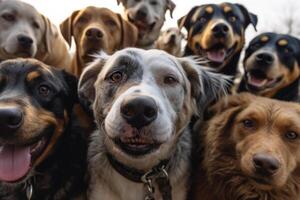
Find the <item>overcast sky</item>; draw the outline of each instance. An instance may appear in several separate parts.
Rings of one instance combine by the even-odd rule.
[[[283,15],[286,15],[289,9],[293,9],[297,10],[295,18],[300,21],[300,0],[237,0],[233,1],[231,0],[227,0],[227,2],[240,3],[245,5],[248,9],[250,11],[258,15],[259,16],[258,31],[267,31],[275,28],[279,31],[285,32],[284,28],[281,28],[281,20]],[[61,22],[71,14],[75,10],[83,8],[90,5],[101,7],[107,7],[117,12],[122,12],[122,7],[117,5],[116,0],[46,0],[23,0],[29,3],[36,7],[39,11],[51,19],[55,24],[59,24]],[[172,20],[167,13],[165,27],[176,26],[177,19],[186,14],[193,6],[208,3],[220,3],[225,1],[219,0],[172,0],[177,5],[173,15],[174,17]],[[247,31],[248,39],[252,38],[255,34],[254,30],[251,26]]]

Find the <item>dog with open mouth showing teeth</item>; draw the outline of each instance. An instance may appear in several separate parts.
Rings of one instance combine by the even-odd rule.
[[[299,89],[300,67],[300,40],[290,35],[273,33],[262,33],[253,39],[246,50],[244,61],[244,67],[245,73],[239,87],[238,91],[248,91],[257,95],[288,101],[299,101]]]
[[[91,104],[97,126],[97,130],[92,135],[88,153],[88,170],[90,178],[88,193],[88,199],[93,200],[108,199],[112,200],[133,199],[165,199],[182,200],[186,198],[186,193],[189,187],[188,181],[190,173],[191,139],[192,135],[189,130],[189,123],[192,115],[200,115],[203,111],[203,107],[211,100],[224,92],[227,79],[222,75],[207,71],[190,58],[177,58],[160,50],[144,50],[132,48],[128,48],[117,52],[111,56],[100,55],[92,64],[85,69],[79,81],[79,95],[80,101],[89,101],[85,105]]]
[[[80,199],[85,198],[85,187],[84,177],[86,169],[86,154],[87,146],[83,136],[75,122],[71,113],[73,105],[78,100],[77,95],[77,81],[75,77],[55,68],[44,64],[34,59],[17,59],[2,62],[0,66],[0,181],[0,200],[53,200]]]
[[[179,29],[185,27],[188,32],[188,41],[185,50],[185,56],[192,55],[197,55],[206,58],[208,61],[207,65],[215,69],[220,73],[233,76],[237,73],[239,58],[245,42],[245,30],[251,23],[255,28],[257,24],[257,16],[246,9],[243,5],[227,3],[220,4],[208,4],[194,7],[184,16],[178,20]]]
[[[160,32],[165,20],[165,15],[167,10],[169,10],[171,17],[176,5],[170,0],[142,0],[138,1],[134,0],[117,0],[118,4],[122,3],[125,9],[124,16],[127,20],[135,25],[138,29],[138,36],[137,47],[145,49],[150,49],[154,47],[154,42],[158,39]]]

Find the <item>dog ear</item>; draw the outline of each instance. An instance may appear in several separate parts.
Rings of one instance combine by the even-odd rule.
[[[188,13],[188,14],[178,19],[177,24],[180,30],[184,27],[185,27],[188,32],[191,26],[191,19],[196,10],[202,6],[196,6],[192,8]]]
[[[176,6],[176,4],[171,0],[167,0],[167,10],[169,10],[171,18],[173,18],[173,12]]]
[[[229,77],[220,74],[214,73],[205,68],[200,65],[194,60],[190,58],[178,58],[191,84],[191,90],[192,96],[196,102],[196,106],[198,110],[198,113],[203,113],[204,109],[211,103],[227,93],[229,81]]]
[[[53,50],[52,45],[57,38],[59,37],[59,33],[57,27],[52,23],[51,22],[48,18],[42,15],[42,18],[44,22],[44,37],[43,42],[44,40],[45,51],[49,53],[51,53]]]
[[[124,6],[125,4],[126,6],[127,0],[117,0],[117,1],[118,6],[121,2]]]
[[[130,47],[132,47],[136,45],[138,38],[138,31],[136,27],[131,23],[123,19],[121,15],[119,14],[117,14],[121,25],[121,33],[122,35],[121,48]]]
[[[245,28],[250,24],[252,24],[255,30],[256,32],[257,30],[256,26],[257,28],[258,19],[257,15],[254,14],[248,11],[247,8],[240,4],[234,4],[239,7],[239,8],[242,12],[246,20]]]
[[[83,107],[89,110],[91,105],[95,98],[95,93],[96,93],[94,85],[98,77],[98,76],[102,69],[105,64],[108,57],[104,52],[101,56],[100,54],[99,57],[94,60],[90,65],[85,68],[81,75],[79,79],[78,88],[78,94],[79,100]]]
[[[72,75],[64,70],[62,70],[63,77],[66,83],[67,83],[68,89],[68,93],[70,101],[68,102],[78,103],[78,94],[77,90],[78,80],[74,75]]]
[[[69,45],[71,47],[72,38],[73,34],[73,29],[72,25],[75,18],[79,12],[79,10],[77,10],[73,12],[71,16],[64,20],[60,25],[60,30],[62,34],[62,35]]]

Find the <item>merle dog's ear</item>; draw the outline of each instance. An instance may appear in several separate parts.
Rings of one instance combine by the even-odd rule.
[[[257,15],[252,13],[248,11],[246,7],[240,4],[234,4],[239,7],[239,8],[243,14],[245,18],[246,22],[245,20],[245,28],[250,24],[252,24],[255,30],[257,31],[256,26],[257,28],[258,19]]]
[[[197,9],[201,7],[202,6],[196,6],[194,7],[189,11],[187,15],[184,16],[179,19],[178,19],[177,23],[180,30],[184,27],[184,29],[185,27],[188,32],[191,27],[192,23],[191,24],[191,19]]]
[[[95,93],[96,93],[94,85],[98,77],[98,76],[102,69],[105,64],[108,57],[107,55],[103,53],[103,54],[96,58],[90,65],[85,68],[79,79],[78,88],[78,94],[79,100],[83,107],[86,109],[90,110],[91,105],[94,101],[95,97]]]
[[[198,113],[194,113],[197,115],[201,115],[208,105],[222,96],[227,94],[229,87],[230,77],[220,74],[214,73],[210,71],[206,68],[200,65],[194,60],[190,58],[179,58],[179,61],[184,69],[189,80],[191,84],[191,88],[192,96],[195,100],[197,109],[198,109]]]

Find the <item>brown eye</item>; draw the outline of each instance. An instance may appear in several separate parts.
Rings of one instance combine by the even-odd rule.
[[[107,20],[106,23],[107,25],[112,26],[116,26],[117,25],[115,21],[113,20]]]
[[[164,79],[164,83],[168,85],[172,85],[173,84],[178,83],[178,81],[175,77],[171,76],[166,76]]]
[[[113,72],[115,73],[111,74],[109,78],[110,82],[114,83],[118,83],[122,81],[123,77],[123,73],[118,71],[119,72]]]
[[[88,21],[88,19],[86,17],[82,16],[78,19],[79,24],[80,23],[84,23]]]
[[[298,138],[298,134],[296,132],[290,131],[286,133],[285,136],[288,140],[294,140]]]
[[[48,86],[44,85],[42,85],[38,88],[38,92],[40,96],[44,97],[48,97],[51,91],[51,90]]]
[[[37,29],[41,28],[40,27],[38,23],[37,22],[33,22],[32,26]]]
[[[288,54],[288,53],[292,53],[294,51],[290,48],[286,47],[285,49],[284,47],[284,52]]]
[[[202,17],[199,19],[200,23],[204,23],[208,20],[206,18]]]
[[[234,16],[230,16],[232,17],[229,17],[229,21],[232,22],[234,22],[238,19]]]
[[[11,14],[5,13],[7,14],[3,14],[2,17],[4,19],[9,22],[11,22],[15,21],[15,16]]]
[[[246,120],[242,120],[244,121],[242,122],[245,128],[253,128],[255,126],[255,122],[253,120],[247,119]]]

